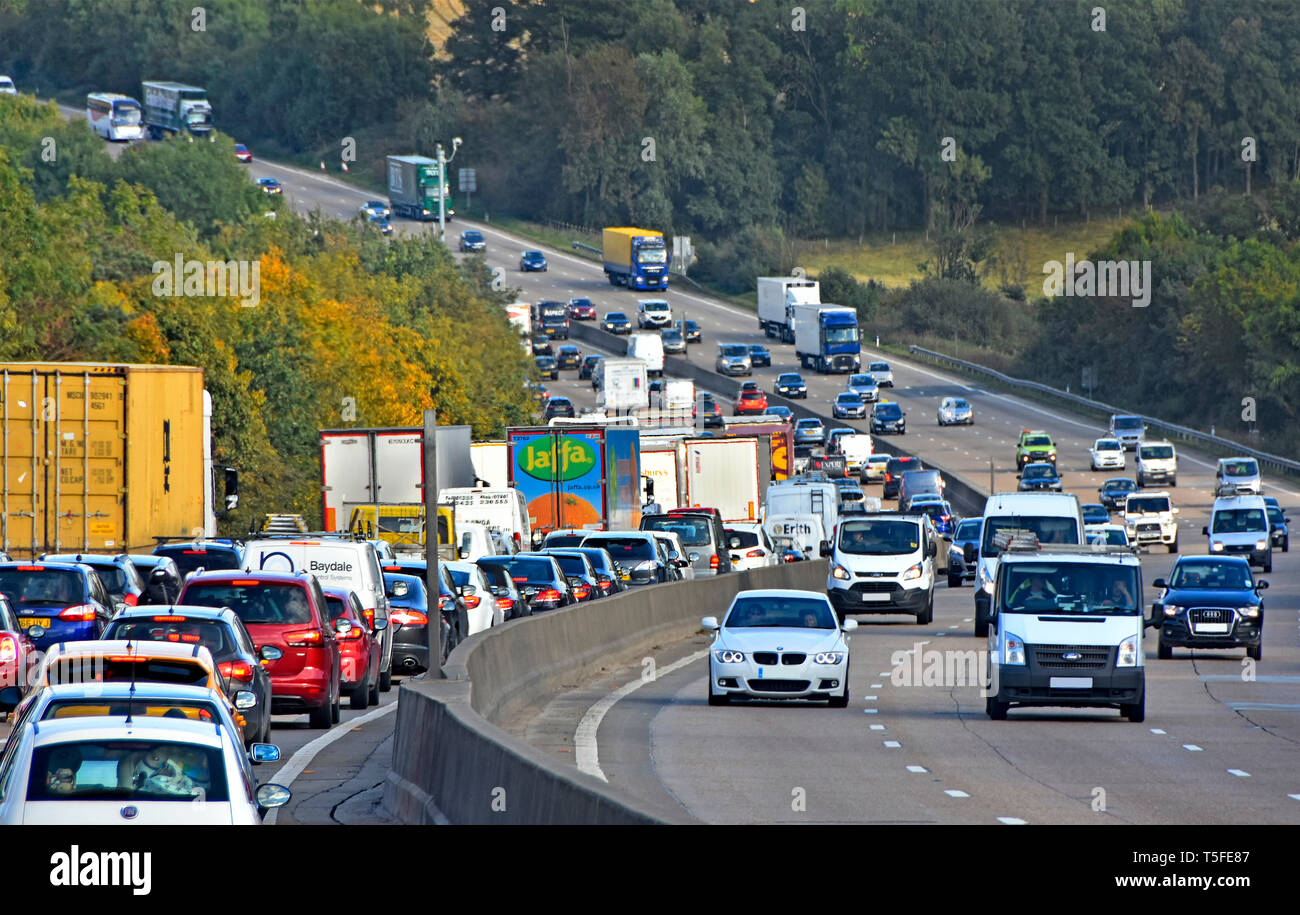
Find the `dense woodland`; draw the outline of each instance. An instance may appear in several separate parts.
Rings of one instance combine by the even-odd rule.
[[[430,0],[210,0],[203,31],[193,31],[191,0],[0,0],[0,65],[27,87],[136,92],[142,78],[190,79],[210,89],[219,126],[262,151],[337,162],[345,138],[357,141],[356,173],[378,180],[385,153],[424,152],[458,134],[466,141],[455,164],[479,168],[479,202],[494,212],[594,226],[631,222],[693,236],[701,254],[698,276],[726,291],[752,290],[752,276],[790,267],[789,240],[926,228],[935,248],[922,281],[892,293],[835,279],[873,327],[897,339],[937,343],[957,332],[1014,371],[1077,388],[1082,366],[1096,369],[1100,398],[1233,435],[1258,430],[1261,445],[1296,451],[1300,380],[1296,179],[1300,177],[1300,4],[1262,0],[1143,0],[1106,4],[1088,0],[781,0],[460,0],[465,12],[442,49],[426,38]],[[996,292],[979,285],[994,267],[987,227],[1147,209],[1098,256],[1151,259],[1156,288],[1149,308],[1099,299],[1043,299],[1037,272]],[[1244,397],[1257,398],[1256,422],[1241,421]]]

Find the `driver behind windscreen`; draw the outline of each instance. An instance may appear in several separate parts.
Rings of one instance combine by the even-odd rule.
[[[1040,572],[1031,572],[1020,584],[1013,593],[1009,601],[1011,606],[1023,606],[1030,601],[1045,601],[1054,602],[1057,592],[1050,582]]]

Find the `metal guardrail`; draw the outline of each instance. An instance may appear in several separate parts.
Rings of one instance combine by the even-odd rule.
[[[573,241],[572,246],[574,250],[586,251],[601,257],[603,254],[602,250],[598,248],[577,241]]]
[[[908,351],[939,363],[989,377],[1014,388],[1030,390],[1056,398],[1076,406],[1104,413],[1140,416],[1147,425],[1169,436],[1195,442],[1228,453],[1224,456],[1246,455],[1255,458],[1262,465],[1293,473],[1300,473],[1300,462],[1253,449],[1236,441],[1167,422],[1060,390],[1041,383],[1015,378],[987,367],[911,344]]]

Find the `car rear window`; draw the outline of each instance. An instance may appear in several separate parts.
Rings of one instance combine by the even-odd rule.
[[[534,559],[514,559],[509,566],[512,578],[517,582],[521,580],[529,582],[551,582],[555,580],[555,573],[552,565],[546,561]]]
[[[192,803],[197,798],[207,802],[225,802],[229,800],[226,774],[221,749],[190,744],[147,740],[113,740],[68,742],[35,748],[26,796],[29,801],[168,801]]]
[[[711,543],[711,525],[706,519],[700,518],[668,517],[670,518],[651,518],[643,521],[643,529],[661,531],[678,534],[683,544],[690,546],[703,546]]]
[[[50,568],[35,565],[27,567],[13,567],[0,570],[0,590],[19,611],[24,606],[49,605],[68,605],[83,600],[86,592],[84,579],[80,573],[67,569]]]
[[[186,588],[181,602],[188,605],[215,607],[229,607],[246,624],[303,624],[312,622],[311,605],[306,591],[301,585],[253,580],[236,580],[229,582],[192,584]]]
[[[203,549],[194,547],[164,546],[155,550],[155,554],[173,559],[182,577],[201,568],[208,570],[237,569],[241,567],[239,554],[235,550],[225,547],[210,547]]]
[[[893,403],[888,403],[877,406],[875,411],[878,415],[884,418],[891,418],[901,415],[901,407]]]
[[[47,669],[47,679],[51,684],[101,682],[155,682],[186,685],[208,685],[210,674],[197,659],[173,658],[151,658],[134,655],[111,656],[96,655],[59,658]]]
[[[728,529],[726,532],[729,546],[733,549],[745,549],[759,546],[759,540],[758,536],[755,532],[739,530],[732,530]]]
[[[106,699],[79,698],[54,700],[49,703],[42,713],[41,720],[56,720],[68,718],[116,716],[184,718],[207,722],[218,720],[212,702],[199,700],[147,698],[131,701],[121,698]]]
[[[607,551],[616,560],[653,560],[657,558],[654,548],[648,539],[634,538],[600,538],[598,542],[599,546]]]
[[[237,649],[227,625],[221,622],[196,620],[165,614],[159,614],[155,617],[117,619],[110,623],[103,637],[109,639],[197,644],[207,647],[217,660],[235,654]]]

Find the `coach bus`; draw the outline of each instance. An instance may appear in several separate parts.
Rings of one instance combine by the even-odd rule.
[[[142,108],[135,99],[115,93],[93,93],[87,96],[87,118],[93,130],[105,139],[115,141],[126,141],[143,138]]]

